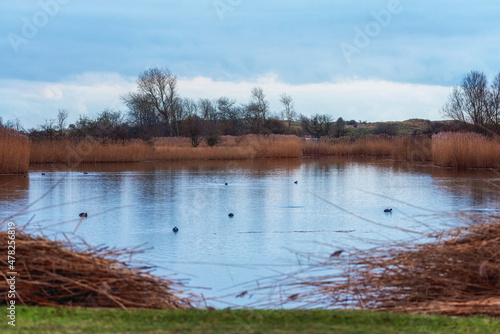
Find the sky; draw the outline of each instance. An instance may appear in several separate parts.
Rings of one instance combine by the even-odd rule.
[[[465,74],[473,70],[483,71],[491,80],[500,70],[500,46],[499,1],[429,0],[295,0],[282,1],[244,0],[160,0],[130,1],[23,0],[0,2],[0,116],[4,121],[17,117],[27,129],[55,118],[59,109],[69,110],[69,122],[74,122],[80,114],[92,116],[106,109],[127,111],[120,97],[137,89],[136,81],[139,74],[152,67],[167,68],[179,78],[179,93],[182,97],[214,99],[225,96],[246,104],[249,100],[252,87],[262,87],[270,103],[272,112],[281,112],[279,96],[285,92],[294,99],[297,112],[309,116],[317,113],[363,121],[400,121],[412,118],[437,120],[444,119],[441,110],[453,86],[457,85]]]

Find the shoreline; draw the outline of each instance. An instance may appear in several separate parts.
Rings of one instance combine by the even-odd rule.
[[[228,161],[283,158],[318,159],[324,157],[370,158],[404,161],[414,164],[427,164],[438,167],[465,169],[500,169],[500,142],[474,133],[440,133],[433,136],[403,136],[369,135],[356,138],[345,137],[341,138],[321,138],[317,140],[308,140],[296,136],[284,135],[268,135],[222,136],[217,145],[209,146],[205,143],[193,148],[188,137],[163,137],[147,141],[135,139],[118,143],[114,142],[100,142],[90,138],[76,141],[66,138],[49,141],[30,141],[22,135],[15,134],[16,143],[6,146],[0,145],[0,174],[22,174],[27,172],[30,166],[41,164],[62,164],[72,167],[82,164],[97,163],[123,163],[152,161],[156,162],[175,161],[200,161],[213,160]]]

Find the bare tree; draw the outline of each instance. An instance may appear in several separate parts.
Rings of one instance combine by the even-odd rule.
[[[255,133],[259,133],[262,125],[266,121],[266,116],[269,110],[269,103],[267,100],[262,88],[260,87],[254,87],[251,92],[251,99],[250,103],[246,106],[247,118],[250,122],[251,131]]]
[[[318,138],[325,136],[330,136],[332,131],[333,123],[332,116],[325,114],[321,115],[317,114],[309,118],[307,116],[301,115],[301,121],[302,125],[305,131],[314,136]]]
[[[280,101],[283,105],[283,109],[282,113],[283,115],[283,119],[287,121],[288,123],[288,130],[290,130],[291,126],[291,124],[295,119],[297,115],[295,110],[294,103],[292,97],[288,95],[284,92],[280,97]]]
[[[198,114],[198,105],[195,100],[188,98],[183,98],[181,102],[181,106],[184,112],[184,115],[186,119],[193,116]]]
[[[0,128],[6,128],[11,129],[22,132],[26,132],[26,131],[22,125],[22,124],[19,118],[16,117],[12,120],[8,120],[5,122],[4,123],[2,117],[0,117]]]
[[[59,132],[62,132],[64,129],[65,131],[67,119],[69,115],[69,112],[65,109],[60,109],[58,110],[57,121],[57,127]]]
[[[242,119],[241,121],[243,112],[241,107],[236,105],[236,100],[225,97],[221,97],[216,101],[218,113],[220,120],[220,127],[223,133],[227,135],[238,135],[244,132]]]
[[[448,100],[442,110],[445,115],[455,120],[465,123],[472,123],[477,131],[483,131],[487,125],[490,125],[491,111],[492,104],[491,100],[492,96],[492,90],[488,88],[487,78],[484,73],[477,71],[472,71],[464,76],[459,86],[453,88]]]
[[[198,102],[198,106],[201,116],[204,120],[209,121],[215,122],[219,119],[218,114],[216,106],[214,102],[209,99],[204,99],[200,98]]]
[[[134,94],[130,94],[122,98],[129,107],[143,106],[144,103],[148,103],[158,116],[165,126],[168,135],[179,135],[178,126],[178,121],[182,113],[182,105],[177,92],[177,77],[171,73],[168,69],[151,68],[143,72],[139,77],[137,81],[139,92]],[[142,107],[134,110],[138,111],[147,110]]]
[[[254,87],[251,92],[251,97],[252,101],[257,107],[256,111],[258,112],[258,118],[262,119],[264,121],[266,120],[266,116],[269,110],[269,103],[267,100],[262,88],[260,87]]]
[[[221,97],[216,101],[217,109],[221,119],[226,120],[233,120],[239,118],[239,112],[238,108],[235,108],[236,100],[227,98],[228,97]]]
[[[159,123],[159,116],[153,106],[153,105],[146,95],[141,93],[130,93],[122,98],[129,110],[128,115],[131,122],[133,126],[139,127],[141,131],[151,132],[154,127]]]
[[[465,97],[465,111],[472,120],[475,125],[483,126],[485,123],[484,117],[487,113],[488,102],[487,101],[488,97],[487,88],[487,79],[484,73],[482,73],[475,71],[473,71],[464,77],[461,87]]]
[[[493,129],[495,133],[500,134],[500,72],[494,79],[490,87],[489,96],[489,104],[487,116],[487,121],[492,124]]]
[[[40,126],[40,130],[44,133],[45,137],[49,138],[51,142],[54,137],[56,132],[56,120],[54,119],[45,119],[45,123],[44,124]]]

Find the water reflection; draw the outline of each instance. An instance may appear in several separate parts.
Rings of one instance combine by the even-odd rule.
[[[29,204],[28,199],[29,177],[24,175],[0,175],[0,204],[1,202],[0,211],[0,221],[17,212],[20,208],[25,207]]]
[[[149,250],[139,258],[160,266],[159,274],[174,273],[191,278],[192,285],[212,288],[204,292],[206,296],[220,296],[228,287],[278,273],[296,270],[299,266],[296,254],[329,254],[339,249],[367,248],[379,243],[413,239],[416,235],[407,231],[426,232],[456,224],[456,220],[450,213],[466,210],[487,210],[499,205],[498,175],[490,171],[473,171],[465,172],[380,160],[312,159],[228,161],[81,165],[76,169],[66,170],[59,167],[42,165],[32,168],[29,179],[0,176],[0,184],[6,184],[0,200],[0,211],[4,214],[18,210],[48,194],[26,212],[16,218],[21,224],[36,214],[34,222],[46,234],[72,232],[80,219],[77,213],[88,212],[88,216],[80,226],[77,234],[93,245],[128,247],[144,244]],[[393,208],[392,214],[384,214],[384,208]],[[178,233],[171,232],[174,225],[180,229]],[[229,212],[235,213],[233,218],[228,217]]]

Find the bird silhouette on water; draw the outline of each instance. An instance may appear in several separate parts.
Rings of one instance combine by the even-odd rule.
[[[391,213],[392,212],[392,208],[390,209],[385,209],[384,212],[387,213]]]
[[[176,233],[180,230],[176,227],[175,227],[172,229],[174,233]]]
[[[88,217],[88,214],[85,212],[83,212],[78,215],[81,217]]]
[[[339,257],[344,250],[339,250],[337,251],[336,251],[330,255],[330,258],[337,257]]]
[[[229,216],[230,217],[234,217],[234,214],[233,213],[229,213],[228,217]]]

